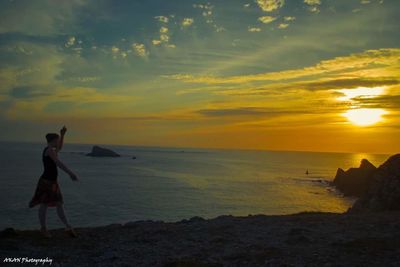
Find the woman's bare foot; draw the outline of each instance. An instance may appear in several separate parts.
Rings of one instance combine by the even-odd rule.
[[[74,238],[78,237],[78,235],[72,227],[67,227],[65,230],[65,231],[69,236]]]
[[[41,229],[40,231],[42,236],[46,238],[51,238],[51,234],[49,233],[47,229]]]

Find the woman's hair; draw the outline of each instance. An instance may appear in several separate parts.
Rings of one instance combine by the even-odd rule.
[[[49,133],[47,134],[46,135],[46,139],[48,143],[49,143],[55,139],[60,137],[59,136],[57,133]]]

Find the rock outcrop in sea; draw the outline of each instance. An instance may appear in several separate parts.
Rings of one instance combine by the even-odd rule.
[[[346,196],[351,196],[360,197],[367,192],[371,182],[373,174],[376,172],[377,168],[371,163],[366,159],[362,159],[361,163],[359,168],[351,168],[346,171],[340,168],[337,171],[333,184],[338,189]]]
[[[90,153],[86,154],[87,156],[98,157],[119,157],[121,156],[117,153],[109,149],[104,148],[97,146],[93,146],[92,150]]]
[[[383,211],[400,210],[400,154],[392,156],[374,172],[370,179],[368,189],[366,193],[360,197],[348,211],[353,213],[358,212],[368,212]]]

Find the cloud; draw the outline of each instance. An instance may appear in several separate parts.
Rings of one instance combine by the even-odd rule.
[[[132,47],[136,54],[141,57],[146,58],[149,54],[149,53],[146,49],[145,45],[140,43],[135,43],[131,45],[133,46]]]
[[[320,5],[321,3],[321,1],[319,0],[304,0],[304,4],[305,3],[309,5]]]
[[[248,30],[250,32],[261,32],[261,28],[255,27],[249,27]]]
[[[400,95],[383,95],[378,97],[370,98],[362,98],[364,97],[353,98],[352,101],[354,101],[356,106],[358,107],[369,108],[373,108],[394,109],[399,109],[400,107]]]
[[[201,15],[204,19],[206,23],[213,27],[216,32],[220,32],[225,31],[225,28],[216,24],[214,20],[214,14],[213,12],[214,6],[209,3],[206,4],[195,4],[194,3],[193,8],[202,10],[201,11]]]
[[[161,40],[152,40],[152,44],[156,46],[161,45],[162,41],[161,43]]]
[[[50,95],[50,93],[44,92],[42,92],[36,88],[31,86],[18,86],[20,87],[15,87],[11,89],[10,94],[11,97],[18,99],[27,99],[41,97]]]
[[[160,37],[160,41],[166,43],[168,43],[170,39],[169,35],[165,34],[161,34]]]
[[[120,49],[118,47],[114,46],[112,46],[111,49],[112,53],[116,54],[119,53]]]
[[[285,16],[284,19],[284,21],[294,21],[296,18],[297,17],[291,16]]]
[[[0,11],[1,22],[0,25],[0,33],[16,32],[31,35],[49,36],[59,34],[64,34],[70,32],[77,32],[80,30],[79,25],[79,18],[80,12],[86,8],[88,8],[89,0],[72,0],[68,1],[2,1]]]
[[[320,11],[318,7],[320,4],[321,6],[321,1],[319,0],[304,0],[304,4],[305,2],[309,7],[309,11],[313,12],[314,13],[319,13]]]
[[[261,16],[263,17],[259,17],[258,20],[265,24],[267,24],[272,22],[278,18],[271,16]]]
[[[168,33],[169,29],[168,28],[163,26],[163,27],[160,28],[160,33]]]
[[[169,18],[165,16],[155,16],[154,18],[158,21],[163,23],[167,23],[169,22]]]
[[[57,83],[61,68],[60,64],[69,58],[69,57],[61,52],[59,47],[55,45],[40,43],[39,44],[24,42],[17,42],[13,44],[15,49],[6,51],[4,46],[0,46],[1,56],[7,58],[7,65],[0,65],[0,93],[8,92],[14,88],[20,88],[27,86],[38,87],[42,87],[49,84]]]
[[[112,54],[114,59],[120,58],[124,58],[123,59],[127,57],[128,55],[129,54],[125,51],[124,51],[120,48],[116,46],[112,46],[111,49],[111,54]]]
[[[216,84],[239,84],[252,82],[269,81],[283,81],[287,80],[312,77],[313,76],[317,77],[323,75],[337,77],[355,76],[358,77],[362,74],[370,78],[378,76],[383,79],[396,77],[399,75],[398,71],[399,65],[400,49],[396,48],[384,49],[370,50],[360,53],[352,54],[348,56],[338,57],[328,60],[324,60],[313,66],[290,70],[286,70],[277,72],[269,72],[261,74],[222,77],[208,76],[195,76],[183,74],[164,76],[170,79],[180,80],[186,82],[193,83]]]
[[[47,118],[56,117],[60,115],[57,111],[57,109],[61,111],[64,116],[88,117],[105,116],[110,116],[110,110],[97,109],[95,113],[90,108],[91,105],[106,105],[114,103],[115,104],[121,105],[126,102],[136,101],[136,97],[127,95],[109,94],[101,92],[95,88],[87,87],[62,87],[54,88],[50,91],[40,92],[42,91],[31,87],[19,87],[14,89],[11,93],[14,100],[10,103],[12,103],[5,113],[6,117],[10,119],[30,119],[34,120],[37,119],[41,120]],[[49,107],[53,107],[55,108],[54,112],[48,112],[44,111]],[[61,103],[65,104],[68,110],[63,110],[60,105]]]
[[[71,38],[70,36],[65,44],[65,47],[69,48],[70,47],[74,45],[76,40],[77,39],[73,36],[71,36]]]
[[[264,11],[267,12],[271,12],[275,10],[277,10],[283,7],[285,2],[284,0],[257,0],[257,3],[260,8]]]
[[[318,7],[316,6],[311,6],[309,9],[310,12],[315,13],[319,13],[320,11]]]
[[[194,19],[192,18],[184,18],[182,22],[182,26],[184,27],[188,27],[192,25],[194,23]]]
[[[336,78],[338,79],[323,79],[312,81],[289,82],[274,83],[261,86],[230,88],[221,87],[210,91],[217,95],[247,96],[256,95],[258,96],[263,95],[274,95],[289,94],[289,92],[309,91],[311,92],[326,91],[336,95],[337,93],[337,97],[342,96],[342,94],[336,90],[363,88],[369,88],[393,86],[400,84],[400,80],[396,79],[391,79],[371,78],[367,79],[363,78],[345,79]],[[181,94],[192,92],[188,89],[187,91],[181,92]]]
[[[280,23],[278,26],[279,29],[284,29],[288,27],[290,25],[286,23]]]
[[[331,79],[318,81],[308,82],[297,83],[293,84],[297,89],[312,90],[320,90],[345,89],[352,89],[362,87],[373,87],[384,86],[395,85],[400,83],[400,78],[399,80],[395,79],[375,78],[364,78],[360,78],[346,79]]]
[[[241,116],[252,116],[250,117],[259,116],[263,116],[268,115],[273,116],[290,114],[294,114],[294,113],[298,114],[298,111],[290,110],[282,110],[270,108],[260,107],[237,107],[233,108],[217,108],[203,109],[195,111],[195,112],[204,116],[211,117],[215,117],[236,116],[234,117]]]
[[[177,47],[173,44],[171,44],[169,43],[170,39],[170,32],[168,27],[164,26],[162,26],[159,31],[159,39],[154,39],[152,40],[152,44],[155,46],[159,46],[163,44],[164,46],[165,47],[169,48],[173,48]]]

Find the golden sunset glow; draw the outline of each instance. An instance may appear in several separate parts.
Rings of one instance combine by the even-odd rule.
[[[354,109],[347,111],[344,115],[349,121],[355,125],[360,126],[370,126],[382,121],[382,115],[386,114],[386,112],[382,109]]]
[[[399,2],[394,0],[302,1],[175,1],[110,1],[77,0],[65,1],[16,1],[0,2],[0,85],[0,140],[22,140],[41,141],[43,132],[49,131],[60,124],[67,124],[72,133],[71,141],[81,143],[118,144],[159,146],[291,150],[397,153],[400,149],[400,25],[398,22]],[[31,15],[17,20],[28,9]]]
[[[362,87],[363,88],[347,89],[339,90],[337,91],[343,94],[343,96],[339,97],[338,96],[338,100],[344,101],[348,101],[358,97],[365,98],[373,98],[378,96],[384,94],[386,88],[382,87],[374,87],[370,88]]]

